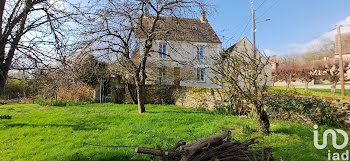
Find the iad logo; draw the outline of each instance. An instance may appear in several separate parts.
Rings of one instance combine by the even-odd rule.
[[[326,148],[327,144],[327,140],[328,134],[331,134],[332,140],[332,144],[334,148],[339,149],[343,149],[347,146],[349,138],[348,137],[347,133],[345,131],[338,129],[335,130],[342,135],[343,135],[344,139],[344,140],[343,144],[339,145],[337,143],[337,135],[335,131],[331,129],[326,130],[323,134],[323,143],[320,145],[319,146],[318,139],[318,126],[316,125],[314,125],[314,146],[318,149],[322,149]]]
[[[330,129],[326,130],[323,134],[323,142],[320,146],[318,143],[318,126],[316,125],[314,125],[314,130],[315,128],[314,135],[314,146],[318,149],[322,149],[326,148],[327,144],[327,140],[328,134],[331,134],[332,140],[332,144],[335,149],[343,149],[347,146],[348,142],[348,136],[346,132],[337,128],[335,131]],[[348,161],[349,159],[349,150],[346,150],[346,152],[341,154],[342,153],[334,152],[332,153],[329,149],[328,152],[328,160],[331,161],[340,161],[338,160]],[[337,143],[337,136],[336,132],[337,132],[343,136],[344,137],[344,141],[343,144],[339,145]]]

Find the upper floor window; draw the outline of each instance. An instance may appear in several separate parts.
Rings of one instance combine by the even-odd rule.
[[[197,30],[197,27],[195,26],[191,26],[192,31],[193,30]]]
[[[205,82],[206,81],[206,77],[205,68],[197,68],[197,81],[200,82]]]
[[[165,43],[159,43],[159,58],[167,58],[167,44]]]
[[[198,48],[197,46],[197,59],[199,60],[203,60],[204,58],[204,47],[203,46],[199,46]]]

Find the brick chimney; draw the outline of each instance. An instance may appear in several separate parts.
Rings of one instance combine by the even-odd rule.
[[[207,23],[208,21],[206,17],[206,14],[204,10],[203,12],[202,10],[200,19],[202,23]]]

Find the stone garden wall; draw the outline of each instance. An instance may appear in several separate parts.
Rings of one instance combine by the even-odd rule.
[[[175,101],[175,105],[186,107],[199,108],[204,108],[210,110],[211,110],[218,106],[222,106],[226,104],[225,101],[225,95],[223,90],[221,89],[206,88],[192,87],[180,87],[175,90],[174,95]]]

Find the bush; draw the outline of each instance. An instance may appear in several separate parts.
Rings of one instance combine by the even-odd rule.
[[[44,99],[41,98],[36,100],[36,104],[43,106],[69,106],[84,105],[89,103],[91,102],[78,102],[70,101],[60,100]]]
[[[232,108],[222,106],[217,106],[219,107],[215,107],[214,111],[212,112],[216,114],[227,115],[235,115],[236,113],[234,109]]]
[[[29,85],[27,81],[16,79],[9,79],[11,78],[7,79],[4,89],[2,97],[5,99],[12,99],[24,97],[27,97],[31,95],[33,90],[32,86]]]
[[[60,100],[68,100],[71,102],[92,101],[94,100],[94,89],[91,87],[83,83],[75,83],[75,84],[68,86],[63,86],[59,88],[56,94],[57,94],[57,98]],[[57,104],[60,104],[64,102],[62,102],[57,102]]]
[[[278,91],[274,94],[268,95],[264,98],[265,104],[267,107],[267,112],[269,113],[270,117],[275,118],[289,120],[296,120],[316,123],[320,125],[339,126],[339,122],[337,118],[337,111],[336,107],[331,106],[329,102],[324,101],[320,99],[314,98],[299,97],[294,95],[295,93],[292,91]]]

